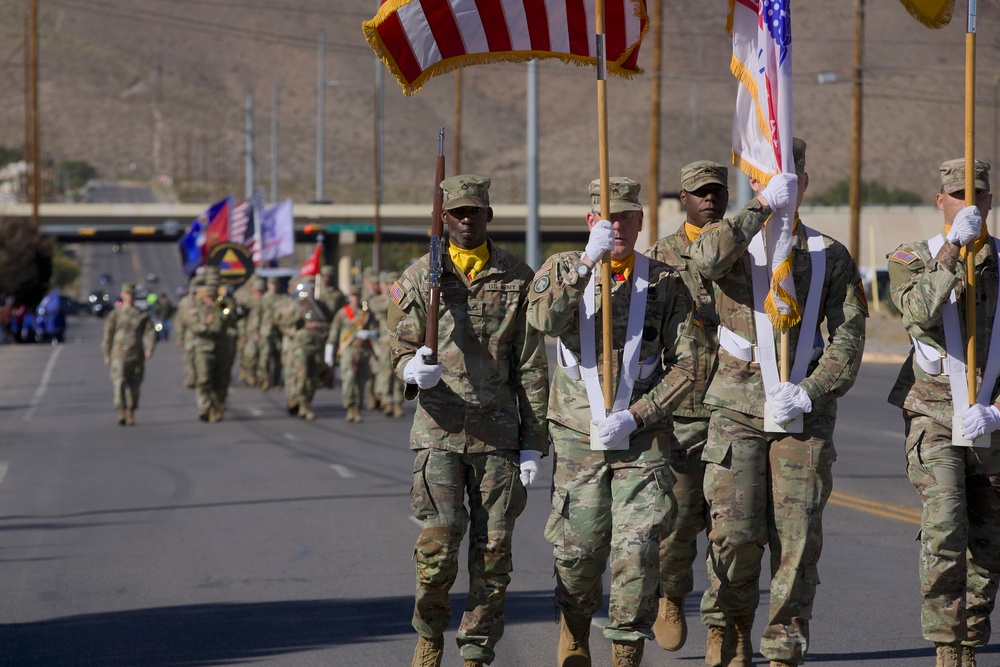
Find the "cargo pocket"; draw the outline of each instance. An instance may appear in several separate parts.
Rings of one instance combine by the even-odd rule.
[[[504,516],[510,518],[515,518],[519,517],[526,507],[527,499],[527,491],[520,479],[520,466],[511,460],[508,464],[510,468],[510,477],[508,485],[506,502],[504,510]]]
[[[729,441],[717,442],[710,437],[705,445],[702,453],[701,460],[706,463],[712,463],[721,465],[725,465],[731,449],[731,444]]]
[[[437,515],[437,509],[434,503],[426,478],[426,467],[430,450],[425,449],[419,451],[415,459],[413,471],[413,479],[410,494],[411,511],[414,517],[422,522]]]
[[[568,519],[569,511],[569,497],[567,493],[560,489],[554,489],[552,493],[551,502],[552,506],[550,515],[545,526],[544,535],[545,539],[551,544],[558,549],[563,549],[565,540],[566,524]]]

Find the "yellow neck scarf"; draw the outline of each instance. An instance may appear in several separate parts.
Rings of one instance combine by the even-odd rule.
[[[988,230],[986,224],[983,224],[979,237],[976,238],[973,244],[973,254],[977,255],[984,245],[988,234]],[[945,236],[947,236],[952,224],[945,224],[944,231]]]
[[[489,252],[487,243],[483,243],[482,245],[474,249],[468,250],[457,247],[453,244],[449,244],[449,254],[453,262],[457,268],[467,275],[470,280],[483,268],[489,259]]]
[[[620,260],[611,257],[611,267],[612,279],[616,282],[622,282],[628,279],[634,266],[635,260],[634,252],[629,254],[627,258]]]
[[[702,228],[696,226],[686,221],[684,226],[684,230],[689,242],[694,242],[702,231]]]

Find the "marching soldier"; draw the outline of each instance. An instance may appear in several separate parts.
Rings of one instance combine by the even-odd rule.
[[[197,290],[198,299],[194,308],[191,327],[194,340],[196,379],[195,391],[199,419],[211,423],[221,420],[226,408],[225,401],[230,369],[230,330],[235,324],[235,318],[219,300],[219,282],[217,273],[206,273],[203,286]]]
[[[965,206],[965,161],[957,158],[940,165],[941,189],[935,200],[944,217],[944,231],[930,240],[904,244],[888,257],[891,297],[914,344],[888,399],[903,410],[907,473],[921,500],[920,560],[921,622],[923,637],[936,645],[936,667],[976,667],[976,650],[989,642],[1000,571],[1000,428],[998,365],[994,363],[1000,349],[994,340],[1000,330],[997,319],[1000,270],[998,266],[998,240],[988,234],[985,222],[992,205],[988,163],[975,161],[975,206]],[[964,288],[967,256],[960,256],[960,249],[971,243],[975,268],[975,324],[978,396],[970,396],[966,378],[965,340],[974,333],[966,329]]]
[[[362,305],[359,288],[351,288],[349,292],[348,303],[336,313],[329,330],[328,342],[336,346],[336,357],[340,365],[342,398],[347,421],[362,422],[361,409],[363,398],[363,391],[369,378],[372,352],[372,342],[377,339],[379,324],[368,308]]]
[[[689,294],[677,272],[665,264],[633,252],[644,218],[638,195],[641,185],[630,178],[610,178],[610,220],[601,220],[600,181],[590,183],[591,210],[585,218],[591,234],[584,252],[562,252],[547,259],[536,275],[529,294],[528,323],[546,335],[558,337],[556,369],[548,408],[549,434],[555,450],[552,509],[544,534],[555,550],[556,602],[561,618],[557,665],[591,665],[589,639],[592,617],[602,605],[602,576],[611,558],[610,621],[603,633],[612,641],[613,667],[633,667],[641,663],[645,640],[652,639],[659,597],[659,548],[662,533],[671,527],[673,511],[672,475],[668,466],[672,434],[670,417],[694,384],[698,348],[704,337]],[[615,403],[610,415],[605,412],[600,372],[605,354],[612,354]],[[602,289],[611,289],[613,350],[603,349]],[[601,285],[592,268],[609,251],[613,284]]]
[[[335,283],[335,267],[332,265],[323,265],[320,270],[320,283],[316,300],[327,310],[327,317],[331,319],[343,306],[347,304],[347,299],[341,291],[337,287]]]
[[[504,632],[505,595],[511,573],[511,544],[515,521],[526,505],[526,489],[538,472],[539,459],[548,449],[544,416],[548,382],[543,338],[526,321],[527,296],[532,274],[528,265],[488,241],[486,230],[493,213],[489,205],[489,179],[462,174],[443,181],[442,221],[449,229],[449,246],[442,254],[437,363],[427,361],[432,350],[425,346],[430,258],[427,254],[407,269],[391,289],[388,327],[394,370],[406,384],[406,397],[418,399],[409,445],[416,453],[410,509],[423,526],[415,548],[417,587],[412,625],[419,635],[412,663],[413,667],[439,667],[443,652],[443,634],[451,618],[449,591],[457,576],[459,549],[467,527],[469,531],[469,596],[456,639],[466,667],[480,667],[495,660],[495,647]]]
[[[380,325],[378,338],[373,341],[372,369],[375,394],[382,412],[387,416],[402,417],[403,387],[392,371],[386,324],[388,320],[389,302],[389,291],[399,277],[398,272],[384,272],[381,277],[381,291],[369,300],[368,305],[376,320]]]
[[[145,360],[150,358],[156,343],[156,332],[148,315],[134,306],[135,290],[131,283],[123,283],[121,290],[122,304],[113,309],[105,321],[102,349],[105,365],[110,367],[114,404],[120,425],[135,425],[134,414],[139,402],[140,386],[143,379]]]
[[[267,278],[266,291],[261,298],[261,310],[259,335],[260,341],[260,349],[257,376],[260,388],[265,392],[272,388],[280,390],[282,373],[281,353],[282,335],[276,323],[275,318],[285,302],[285,297],[279,291],[280,283],[278,277],[272,276]]]
[[[323,307],[316,302],[312,295],[313,285],[307,282],[302,285],[297,295],[297,301],[277,314],[278,326],[290,341],[289,362],[285,370],[285,390],[289,414],[311,421],[316,417],[310,407],[323,370],[320,365],[323,347],[328,337],[330,325]]]
[[[188,284],[188,292],[178,301],[175,321],[176,323],[177,341],[182,354],[182,361],[184,372],[184,386],[193,389],[195,385],[194,344],[194,336],[191,328],[193,312],[197,298],[196,293],[197,288],[203,284],[202,279],[197,276],[192,276]]]

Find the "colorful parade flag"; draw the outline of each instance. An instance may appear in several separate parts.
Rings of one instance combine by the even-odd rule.
[[[912,16],[926,26],[933,29],[939,29],[949,24],[953,15],[955,0],[899,0]]]

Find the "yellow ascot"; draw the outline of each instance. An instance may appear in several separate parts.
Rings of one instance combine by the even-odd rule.
[[[458,247],[453,244],[449,244],[449,254],[455,266],[465,274],[470,280],[481,271],[489,259],[489,252],[487,243],[484,242],[481,246],[470,250],[463,249]]]
[[[627,258],[619,260],[611,257],[611,269],[612,277],[615,282],[622,282],[628,279],[634,266],[635,260],[634,252],[629,254]]]
[[[988,234],[987,226],[983,223],[979,236],[973,241],[973,255],[976,256],[984,245]],[[949,223],[945,225],[944,234],[946,237],[951,228],[951,224]]]
[[[696,226],[686,221],[684,226],[684,230],[689,242],[694,242],[700,234],[702,230],[702,228]]]

